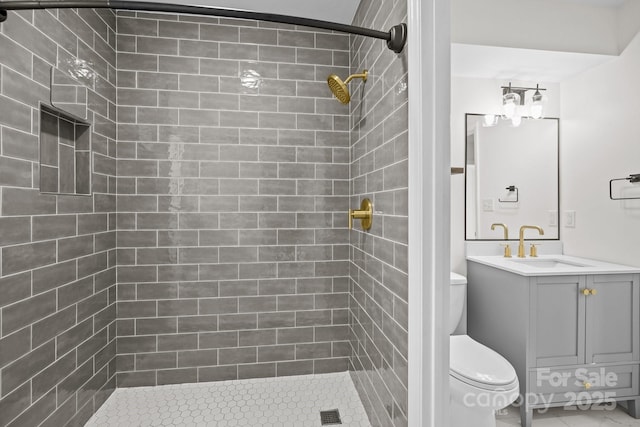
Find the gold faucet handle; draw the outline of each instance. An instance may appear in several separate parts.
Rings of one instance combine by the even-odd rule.
[[[512,256],[511,248],[509,243],[505,243],[507,244],[501,244],[501,246],[504,246],[504,257],[507,258],[511,258]]]
[[[537,250],[537,246],[541,245],[539,244],[534,244],[532,243],[530,247],[530,257],[537,257],[538,255]]]

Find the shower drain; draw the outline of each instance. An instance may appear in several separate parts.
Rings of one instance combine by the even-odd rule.
[[[335,410],[320,411],[321,425],[337,425],[342,424],[339,413],[338,409],[333,409]]]

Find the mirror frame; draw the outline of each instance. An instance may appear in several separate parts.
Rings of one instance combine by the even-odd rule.
[[[560,181],[560,119],[556,117],[545,117],[540,120],[555,120],[557,123],[557,165],[556,169],[557,177],[557,215],[556,222],[558,231],[556,238],[526,238],[527,241],[559,241],[561,236],[560,212],[561,214],[560,195],[561,184]],[[492,242],[505,241],[504,239],[481,239],[479,238],[471,239],[467,237],[467,164],[468,158],[466,136],[467,138],[468,126],[468,118],[471,116],[476,116],[481,117],[485,115],[481,113],[465,113],[464,146],[465,147],[464,151],[465,155],[464,162],[464,232],[465,241],[475,241]],[[506,241],[519,241],[519,238],[511,238]]]

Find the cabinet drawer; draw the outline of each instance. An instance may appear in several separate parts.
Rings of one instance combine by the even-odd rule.
[[[591,398],[595,402],[602,402],[604,398],[612,399],[639,394],[638,379],[639,365],[601,366],[602,367],[585,366],[573,368],[541,368],[529,372],[529,391],[535,394],[544,395],[544,399],[538,399],[537,403],[571,402],[580,403],[587,403]],[[585,386],[586,382],[590,386]]]

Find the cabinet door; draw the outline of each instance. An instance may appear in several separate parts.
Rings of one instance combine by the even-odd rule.
[[[530,289],[530,339],[532,344],[529,355],[536,367],[582,364],[584,361],[584,341],[585,333],[584,322],[585,298],[582,292],[585,286],[585,276],[551,276],[532,278]]]
[[[587,276],[587,282],[586,287],[597,291],[596,295],[590,295],[586,298],[586,363],[594,363],[632,361],[638,360],[639,306],[640,288],[637,275],[629,274],[625,275],[603,275]]]

